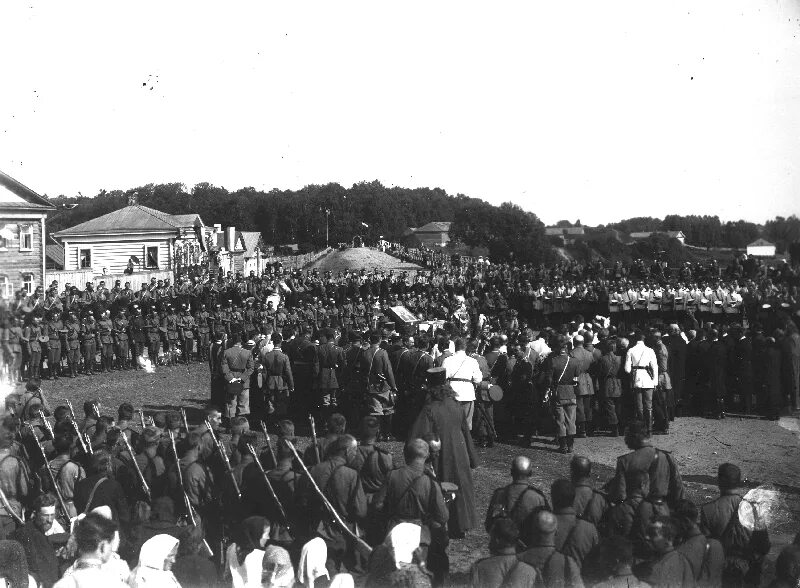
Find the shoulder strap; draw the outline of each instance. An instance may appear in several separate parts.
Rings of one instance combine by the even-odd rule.
[[[90,493],[84,510],[84,514],[88,514],[94,497],[97,490],[103,481],[109,479],[105,477],[101,477],[95,484]]]

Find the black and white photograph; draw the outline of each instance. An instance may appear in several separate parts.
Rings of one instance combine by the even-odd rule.
[[[0,588],[800,588],[800,0],[404,2],[155,2],[10,0],[0,3],[2,79],[0,86]]]

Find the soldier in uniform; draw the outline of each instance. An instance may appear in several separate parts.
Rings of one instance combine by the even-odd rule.
[[[27,375],[28,379],[36,378],[40,378],[40,372],[42,361],[42,343],[46,341],[45,329],[41,326],[41,320],[38,315],[34,315],[32,319],[32,323],[26,326],[22,338],[22,340],[27,347],[28,368]]]
[[[273,405],[276,417],[282,418],[287,414],[289,400],[294,390],[294,382],[289,357],[282,351],[281,347],[283,340],[281,334],[276,332],[272,334],[271,340],[273,345],[272,349],[266,352],[266,345],[261,354],[261,362],[264,372],[263,390],[265,395],[265,406]]]
[[[180,333],[181,333],[183,348],[184,363],[188,365],[191,360],[194,344],[194,331],[196,327],[195,321],[190,312],[189,308],[184,305],[183,309],[183,313],[179,320]]]
[[[200,303],[200,306],[194,317],[198,335],[197,342],[197,353],[199,361],[205,361],[208,357],[211,327],[210,326],[210,314],[206,309],[205,303]]]
[[[317,353],[316,348],[310,339],[311,334],[309,326],[302,326],[301,333],[288,356],[292,362],[292,370],[295,382],[295,389],[299,392],[293,396],[294,401],[292,411],[297,415],[305,419],[310,412],[313,401],[312,391],[317,371]]]
[[[356,451],[356,441],[351,435],[341,435],[329,449],[325,460],[311,468],[310,473],[317,485],[348,527],[353,531],[367,517],[367,506],[366,499],[358,473],[346,464],[351,463]],[[308,479],[304,477],[298,483],[297,493],[299,505],[309,513],[309,531],[323,538],[328,548],[328,560],[333,570],[338,570],[343,562],[348,564],[348,569],[352,569],[352,557],[355,552],[355,547],[349,537],[335,524]]]
[[[373,500],[375,512],[380,512],[387,523],[387,531],[400,523],[407,522],[420,525],[427,542],[421,545],[428,567],[434,575],[434,579],[437,585],[441,585],[449,569],[447,546],[449,542],[447,528],[449,513],[440,484],[425,466],[430,454],[429,444],[420,439],[412,439],[406,443],[404,450],[405,465],[389,472],[386,482]]]
[[[66,348],[67,360],[70,372],[70,378],[76,377],[80,360],[80,349],[81,325],[77,317],[76,311],[71,310],[68,315],[65,327],[66,331]]]
[[[226,415],[228,419],[238,416],[246,416],[250,414],[249,392],[250,382],[250,377],[254,369],[252,353],[248,350],[243,348],[240,340],[234,338],[234,346],[226,350],[223,355],[221,365],[224,378],[227,383],[226,396]]]
[[[150,313],[147,317],[145,327],[147,332],[148,350],[148,357],[151,363],[152,367],[156,367],[158,360],[158,356],[161,340],[161,321],[154,306],[151,306]]]
[[[58,380],[60,373],[62,353],[61,338],[64,332],[64,325],[60,317],[60,312],[56,309],[51,310],[51,319],[47,322],[48,350],[48,366],[50,378]]]
[[[116,345],[117,369],[128,370],[129,368],[128,358],[129,354],[129,336],[128,332],[129,326],[129,322],[126,315],[126,312],[123,308],[115,317],[113,321],[113,331]]]
[[[142,312],[138,305],[134,304],[132,308],[132,315],[130,321],[130,338],[132,362],[134,370],[139,368],[139,358],[143,357],[145,347],[147,342],[146,323],[146,319],[142,316]]]
[[[179,337],[178,335],[179,327],[179,318],[171,304],[167,306],[167,313],[162,321],[162,325],[166,330],[164,350],[167,365],[173,366],[177,365],[177,349]]]
[[[110,311],[104,310],[98,323],[98,335],[101,346],[101,369],[105,372],[111,372],[114,357],[113,348],[114,339],[113,334],[114,325],[110,317]]]
[[[97,327],[95,319],[90,308],[85,308],[83,321],[81,325],[81,344],[84,362],[84,375],[93,375],[95,367],[95,358],[97,351],[97,346],[96,337]]]
[[[247,341],[253,339],[256,333],[257,313],[254,308],[252,300],[247,300],[246,307],[243,313],[243,326],[244,337]]]
[[[228,317],[229,321],[229,328],[230,338],[233,343],[237,342],[244,343],[243,337],[244,329],[244,321],[242,313],[239,311],[238,307],[229,300],[229,304],[232,304],[230,312]]]
[[[339,388],[338,376],[346,366],[344,352],[334,341],[335,337],[333,329],[324,327],[320,335],[321,340],[317,350],[317,361],[318,371],[316,383],[318,398],[317,408],[320,412],[320,418],[326,420],[329,414],[336,412],[338,405],[337,397]]]

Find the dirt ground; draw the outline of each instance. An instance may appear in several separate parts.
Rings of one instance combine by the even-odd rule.
[[[397,258],[377,250],[368,248],[351,248],[340,251],[335,250],[310,265],[305,269],[316,269],[320,271],[329,271],[334,272],[366,269],[368,271],[374,270],[383,271],[393,270],[398,271],[409,271],[419,269],[418,265],[412,263],[402,262]]]
[[[773,545],[770,561],[800,528],[800,424],[796,418],[773,422],[749,419],[708,420],[697,418],[682,418],[675,422],[670,435],[654,437],[655,444],[675,455],[691,498],[701,504],[715,497],[714,480],[718,464],[727,460],[739,464],[750,486],[772,485],[780,495],[780,514],[770,528]],[[202,420],[201,410],[208,397],[209,372],[206,365],[194,363],[187,367],[158,367],[152,375],[142,371],[120,372],[43,383],[43,389],[50,402],[56,405],[69,398],[79,412],[85,399],[99,398],[105,414],[114,414],[119,404],[127,400],[148,414],[160,410],[174,410],[182,406],[186,407],[190,423],[197,424]],[[561,455],[543,437],[531,449],[521,449],[513,445],[499,444],[490,449],[478,449],[480,464],[473,472],[479,516],[483,519],[492,491],[509,480],[509,464],[515,455],[523,453],[531,457],[535,465],[533,483],[547,492],[554,479],[568,475],[569,456]],[[627,451],[621,438],[597,437],[576,441],[575,452],[591,458],[595,465],[593,471],[598,487],[612,476],[616,457]],[[452,542],[449,549],[453,585],[458,586],[467,581],[470,565],[478,558],[488,555],[486,534],[481,528],[469,532],[464,540]],[[401,443],[391,443],[396,463],[402,463]],[[299,433],[306,429],[298,422]],[[301,446],[308,442],[304,437]]]

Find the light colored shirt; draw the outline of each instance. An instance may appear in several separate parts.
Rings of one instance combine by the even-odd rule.
[[[645,345],[643,341],[639,341],[633,347],[629,349],[626,355],[625,366],[625,371],[632,375],[632,384],[633,388],[651,389],[656,387],[658,380],[658,366],[656,356],[654,351]],[[653,376],[649,374],[647,369],[633,369],[636,368],[645,368],[651,366]]]
[[[475,385],[479,384],[482,380],[482,374],[478,363],[474,358],[467,356],[464,350],[460,350],[445,359],[442,364],[446,372],[446,377],[455,393],[455,399],[459,401],[466,402],[475,400]]]

